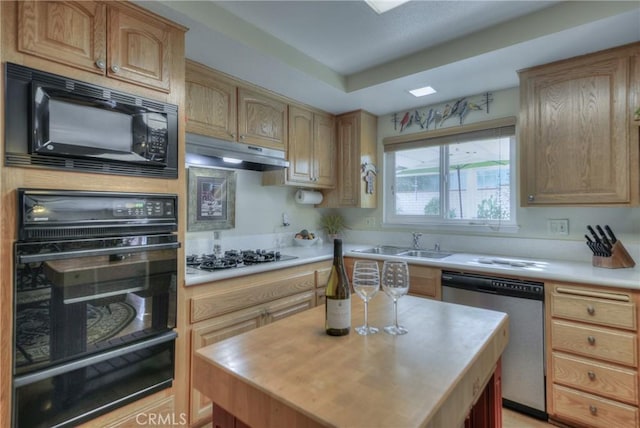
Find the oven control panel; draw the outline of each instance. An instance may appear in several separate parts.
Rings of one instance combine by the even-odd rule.
[[[64,238],[75,237],[98,237],[113,234],[134,234],[154,232],[167,233],[177,230],[177,194],[150,194],[115,192],[64,191],[56,190],[18,189],[19,227],[19,240]]]

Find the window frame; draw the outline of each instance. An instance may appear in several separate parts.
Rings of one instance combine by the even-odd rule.
[[[518,157],[516,140],[515,117],[509,117],[500,119],[478,122],[473,124],[422,132],[404,136],[387,137],[383,139],[384,154],[383,159],[383,226],[418,226],[431,227],[440,229],[467,231],[471,230],[512,233],[518,231],[517,218],[517,205],[519,186],[516,166]],[[509,146],[510,206],[510,220],[498,219],[494,220],[488,219],[448,219],[445,215],[450,204],[445,203],[442,197],[447,191],[451,191],[448,186],[450,172],[443,156],[446,151],[443,146],[461,142],[471,141],[484,138],[504,136],[506,131],[511,138]],[[395,183],[396,174],[394,153],[398,151],[424,147],[438,146],[440,150],[439,166],[440,170],[440,214],[436,216],[418,215],[398,215],[395,211],[396,206]]]

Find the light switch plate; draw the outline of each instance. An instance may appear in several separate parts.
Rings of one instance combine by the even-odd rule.
[[[551,235],[569,235],[569,219],[548,219],[547,223],[548,227],[548,233]]]

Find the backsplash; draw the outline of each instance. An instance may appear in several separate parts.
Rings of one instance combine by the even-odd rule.
[[[262,186],[262,173],[258,171],[236,170],[235,229],[220,230],[222,249],[274,249],[279,247],[292,245],[292,240],[296,232],[306,228],[312,231],[319,221],[321,212],[310,205],[303,205],[296,203],[295,198],[296,187]],[[213,230],[202,232],[186,232],[185,254],[196,254],[211,253],[213,249]],[[289,226],[283,226],[283,214],[287,215]]]

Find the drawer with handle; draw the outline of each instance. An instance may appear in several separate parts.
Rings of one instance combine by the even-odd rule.
[[[551,323],[551,345],[553,350],[560,350],[581,355],[600,359],[633,367],[637,367],[637,339],[635,334],[615,330],[584,325],[567,321],[554,319]]]
[[[638,400],[638,390],[637,371],[630,369],[614,366],[599,362],[557,352],[553,352],[552,357],[553,377],[555,383],[576,388],[580,390],[635,405]]]
[[[554,384],[552,390],[555,413],[559,416],[580,423],[581,425],[598,428],[631,427],[638,427],[640,422],[638,412],[638,408],[614,401],[598,397],[558,385]]]
[[[622,292],[607,292],[553,284],[551,298],[551,316],[597,324],[605,326],[627,329],[636,331],[637,327],[636,307],[630,295]]]

